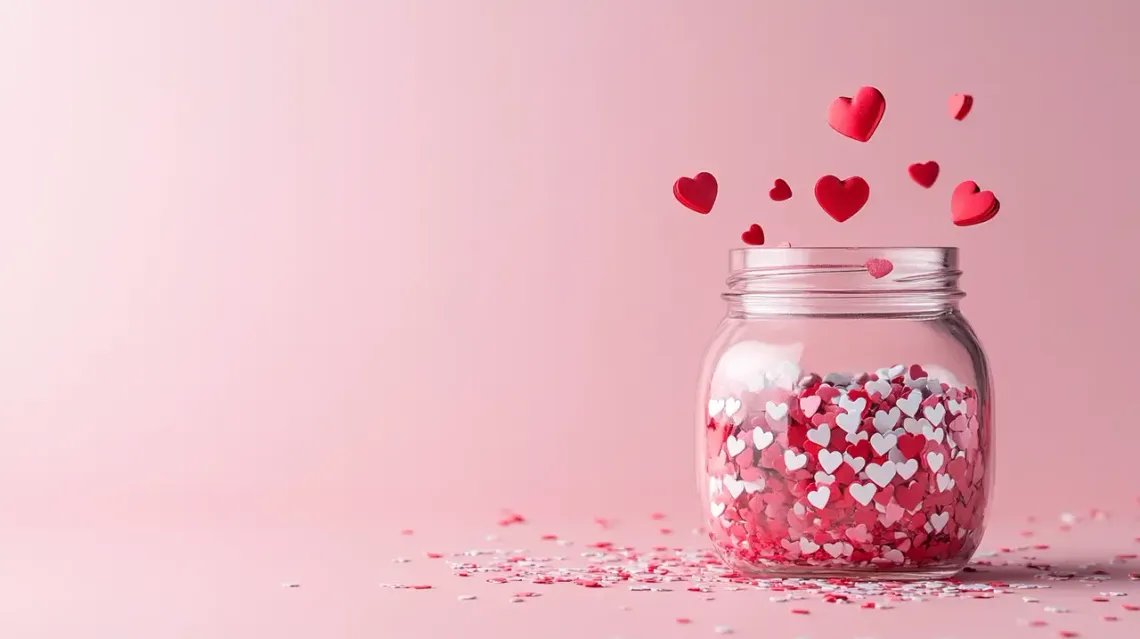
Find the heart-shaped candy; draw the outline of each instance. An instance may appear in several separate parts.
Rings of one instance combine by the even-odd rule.
[[[782,179],[775,179],[774,186],[769,192],[770,198],[774,201],[784,201],[792,197],[792,192],[787,182]]]
[[[953,223],[958,226],[970,226],[985,222],[996,216],[1000,207],[1000,203],[991,191],[982,191],[974,181],[964,181],[954,189],[951,199],[951,209]]]
[[[716,200],[718,189],[717,179],[711,174],[706,172],[702,172],[693,177],[681,177],[675,181],[673,189],[675,197],[681,204],[690,209],[701,214],[709,214]]]
[[[744,243],[753,246],[759,246],[764,244],[765,238],[764,232],[762,228],[759,224],[752,224],[749,229],[742,234],[741,238]]]
[[[966,117],[972,108],[973,100],[973,96],[966,94],[953,94],[948,101],[948,110],[951,117],[960,121]]]
[[[843,222],[854,216],[867,203],[869,196],[869,184],[862,178],[857,176],[842,180],[833,175],[825,175],[818,180],[815,186],[815,195],[818,203],[825,212],[838,222]]]
[[[929,161],[925,163],[917,163],[911,164],[908,168],[908,172],[913,181],[925,188],[930,188],[935,182],[939,174],[940,168],[937,162],[933,161]]]
[[[853,499],[864,506],[868,505],[874,497],[877,491],[877,487],[871,483],[862,484],[856,483],[852,483],[849,487],[849,493]]]
[[[735,457],[745,450],[747,445],[745,441],[730,435],[726,442],[726,449],[730,457]]]
[[[885,98],[879,90],[873,87],[866,86],[859,89],[854,98],[838,97],[830,105],[828,116],[828,123],[834,130],[845,136],[866,143],[873,135],[884,115],[886,106]]]
[[[843,462],[843,454],[837,451],[829,451],[825,449],[817,452],[817,457],[821,468],[827,473],[833,473]]]
[[[790,471],[802,468],[807,465],[808,458],[806,454],[797,454],[790,450],[784,450],[784,460],[786,468]]]
[[[879,279],[886,276],[893,271],[894,265],[890,260],[879,258],[870,258],[864,265],[870,275],[875,279]]]
[[[772,444],[775,437],[773,433],[756,427],[752,432],[754,446],[759,450],[763,450]]]
[[[876,484],[881,487],[887,486],[895,476],[896,472],[896,468],[894,462],[887,461],[882,464],[871,463],[866,466],[865,471],[870,479]]]

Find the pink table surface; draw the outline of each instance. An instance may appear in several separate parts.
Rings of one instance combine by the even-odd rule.
[[[1140,604],[1140,583],[1127,575],[1140,569],[1140,560],[1114,557],[1140,551],[1140,512],[1114,513],[1105,521],[1085,520],[1065,533],[1054,516],[1034,523],[1000,522],[987,533],[984,549],[1049,543],[1049,549],[1001,554],[998,560],[1022,563],[1029,552],[1040,562],[1087,575],[1095,562],[1112,577],[1103,583],[1042,580],[1028,567],[988,568],[962,576],[968,581],[1048,584],[1049,589],[1000,594],[992,599],[933,599],[899,602],[884,611],[824,602],[816,595],[794,604],[770,602],[771,593],[750,589],[703,594],[686,591],[683,584],[668,584],[670,592],[632,592],[626,584],[592,590],[574,585],[491,584],[481,577],[453,577],[450,552],[496,548],[540,555],[565,555],[574,562],[589,543],[603,539],[644,548],[659,543],[699,548],[703,541],[680,522],[622,521],[606,530],[584,521],[575,525],[535,522],[499,528],[492,516],[487,521],[426,528],[404,536],[397,527],[351,527],[319,529],[191,528],[41,530],[29,528],[7,530],[0,558],[0,636],[7,638],[226,638],[269,637],[370,638],[529,637],[589,639],[713,637],[719,625],[742,637],[909,637],[1054,637],[1067,630],[1085,637],[1140,637],[1140,612],[1125,611],[1122,604]],[[576,542],[567,548],[538,538],[545,532]],[[540,591],[541,596],[512,604],[513,593],[522,590]],[[431,590],[396,590],[384,584],[432,584]],[[1091,598],[1108,590],[1127,594],[1099,604]],[[678,531],[666,537],[656,530],[665,523]],[[1027,620],[1046,620],[1047,627],[1028,627]],[[1047,612],[1045,606],[1069,608],[1067,613]],[[428,551],[448,554],[439,560],[426,557]],[[808,615],[791,614],[793,606],[811,611]],[[693,620],[688,626],[676,623],[678,616]],[[1022,596],[1038,597],[1039,603],[1026,603]],[[459,595],[476,595],[476,600],[460,601]]]

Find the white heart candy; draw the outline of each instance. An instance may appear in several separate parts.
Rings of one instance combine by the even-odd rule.
[[[834,483],[835,477],[823,471],[817,471],[814,476],[815,484],[824,485],[830,485]]]
[[[725,400],[715,398],[708,401],[708,413],[710,417],[714,417],[722,411],[725,405]]]
[[[831,431],[829,426],[825,423],[813,429],[808,430],[806,438],[822,447],[826,447],[829,444],[831,436]]]
[[[893,434],[884,435],[880,433],[875,433],[870,439],[870,443],[875,452],[881,455],[885,455],[889,451],[897,445],[897,437]]]
[[[903,480],[909,480],[917,471],[919,467],[918,459],[910,459],[900,463],[896,463],[896,472]]]
[[[831,493],[831,490],[829,486],[822,486],[808,493],[807,498],[809,502],[817,509],[824,509],[829,501]]]
[[[938,488],[940,492],[944,492],[954,487],[955,482],[949,475],[943,474],[939,474],[936,479]]]
[[[949,512],[942,512],[930,516],[929,521],[935,531],[940,532],[945,528],[949,520]]]
[[[718,478],[714,477],[710,477],[709,484],[709,488],[710,498],[714,498],[719,494],[721,489],[722,483]]]
[[[870,479],[880,487],[884,487],[889,484],[896,474],[896,468],[894,462],[887,461],[882,464],[871,463],[866,466],[865,471]]]
[[[825,449],[819,451],[817,455],[820,466],[826,473],[833,473],[843,462],[843,454],[837,451],[829,451]]]
[[[890,368],[888,372],[889,377],[893,378],[902,375],[907,369],[906,365],[899,364],[901,365],[896,365]]]
[[[903,427],[906,432],[915,435],[922,434],[924,427],[930,426],[930,423],[924,418],[915,419],[913,418],[906,418],[903,423]]]
[[[927,389],[931,394],[936,395],[940,395],[944,392],[941,385],[940,381],[932,378],[927,381]]]
[[[913,390],[905,398],[901,398],[895,403],[908,417],[915,417],[923,398],[921,392],[917,390]]]
[[[880,398],[885,397],[891,392],[892,386],[888,381],[880,379],[868,382],[863,388],[870,394],[878,394]]]
[[[799,543],[801,552],[804,554],[810,554],[819,550],[820,546],[810,539],[806,537],[801,537]]]
[[[844,554],[844,544],[841,542],[835,542],[833,543],[827,543],[823,544],[824,551],[833,558],[837,558]]]
[[[743,440],[730,435],[726,442],[726,449],[730,457],[735,457],[745,450],[747,446],[746,442]]]
[[[862,505],[867,506],[872,500],[877,492],[877,487],[871,483],[862,484],[856,483],[852,483],[849,487],[849,493],[853,499]]]
[[[782,420],[787,416],[789,408],[786,403],[776,404],[769,400],[766,404],[766,412],[768,416],[774,420]]]
[[[904,560],[904,556],[902,552],[896,549],[892,549],[887,551],[882,555],[883,559],[887,560],[893,563],[902,563]]]
[[[859,524],[859,525],[849,528],[845,532],[845,536],[852,541],[858,543],[868,543],[872,538],[868,532],[865,524]]]
[[[807,464],[808,458],[806,454],[797,454],[790,450],[784,450],[784,459],[786,467],[790,471],[802,468]]]
[[[943,422],[946,411],[945,407],[941,404],[936,404],[931,406],[927,406],[924,410],[924,416],[929,419],[930,423],[933,425],[937,425]]]
[[[932,472],[938,473],[936,472],[941,469],[944,463],[945,459],[943,454],[931,451],[926,454],[926,460]]]
[[[889,459],[897,464],[906,462],[908,458],[906,456],[898,447],[890,449],[888,456]]]
[[[713,517],[718,517],[723,514],[726,508],[725,504],[718,503],[713,501],[710,506],[710,511]]]
[[[733,415],[741,408],[742,402],[736,398],[726,398],[724,405],[724,411],[726,415],[731,417]]]
[[[941,443],[944,441],[945,433],[944,429],[940,427],[936,429],[929,426],[923,428],[922,433],[926,439]]]
[[[878,432],[883,433],[888,432],[896,426],[901,416],[901,410],[897,407],[892,407],[889,412],[880,410],[876,412],[873,418],[873,425]]]
[[[749,391],[755,393],[764,388],[765,386],[765,376],[761,373],[753,373],[744,378],[745,385]]]
[[[771,432],[766,432],[759,428],[753,429],[753,442],[755,447],[759,450],[763,450],[773,443],[774,439],[774,434]]]
[[[948,400],[947,405],[949,409],[949,412],[956,415],[960,415],[966,413],[966,403],[953,400]]]
[[[841,412],[836,415],[836,424],[849,434],[856,432],[860,425],[862,420],[859,413],[847,413]]]
[[[843,457],[845,462],[852,468],[855,473],[859,473],[864,467],[867,461],[862,457],[854,457],[844,452]]]
[[[855,400],[851,400],[846,394],[839,396],[839,404],[842,409],[848,412],[861,415],[865,408],[867,403],[866,398],[859,398]]]
[[[861,441],[865,441],[869,439],[869,434],[865,431],[858,431],[853,433],[846,433],[845,439],[848,443],[853,444],[857,444]]]
[[[766,483],[765,479],[762,477],[753,482],[743,482],[746,492],[752,494],[764,490]]]
[[[798,517],[803,517],[806,513],[806,509],[802,503],[798,502],[793,505],[792,512]]]
[[[846,385],[851,383],[852,379],[851,375],[843,373],[829,373],[824,378],[824,383],[836,386]]]
[[[739,497],[744,491],[745,487],[743,481],[739,480],[734,476],[725,476],[723,479],[724,486],[728,492],[734,499]]]

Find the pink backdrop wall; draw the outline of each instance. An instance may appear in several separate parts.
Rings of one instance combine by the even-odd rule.
[[[998,387],[999,511],[1019,513],[1107,505],[1133,498],[1136,428],[1128,383],[1107,381],[1137,365],[1135,257],[1136,90],[1129,61],[1140,57],[1132,29],[1140,14],[1134,3],[893,3],[891,12],[854,3],[485,0],[481,2],[151,1],[6,3],[0,26],[0,502],[10,522],[208,522],[404,524],[469,517],[493,520],[502,506],[549,519],[695,509],[690,416],[698,360],[720,316],[726,252],[750,222],[761,221],[772,241],[828,245],[958,244],[964,248],[966,310],[991,354]],[[876,84],[888,97],[887,118],[869,146],[842,139],[824,124],[828,102],[863,84]],[[823,173],[864,175],[872,185],[872,204],[842,227],[815,207],[810,187]],[[968,230],[949,226],[948,192],[962,178],[996,190],[1004,205],[996,221]],[[671,180],[703,169],[717,173],[723,192],[713,215],[701,219],[672,201]],[[943,163],[943,175],[932,193],[910,184],[905,166],[930,159]],[[945,116],[946,97],[956,91],[978,96],[973,113],[961,124]],[[787,178],[797,195],[783,206],[765,200],[772,177]]]

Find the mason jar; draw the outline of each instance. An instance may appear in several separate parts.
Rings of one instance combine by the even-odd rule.
[[[886,579],[947,578],[965,566],[981,540],[993,478],[993,394],[989,369],[980,342],[961,311],[957,248],[751,248],[731,250],[726,312],[706,356],[700,380],[697,427],[699,480],[710,539],[723,561],[743,574],[756,577],[852,577]],[[873,277],[865,265],[870,259],[887,260],[894,266],[886,276]]]

